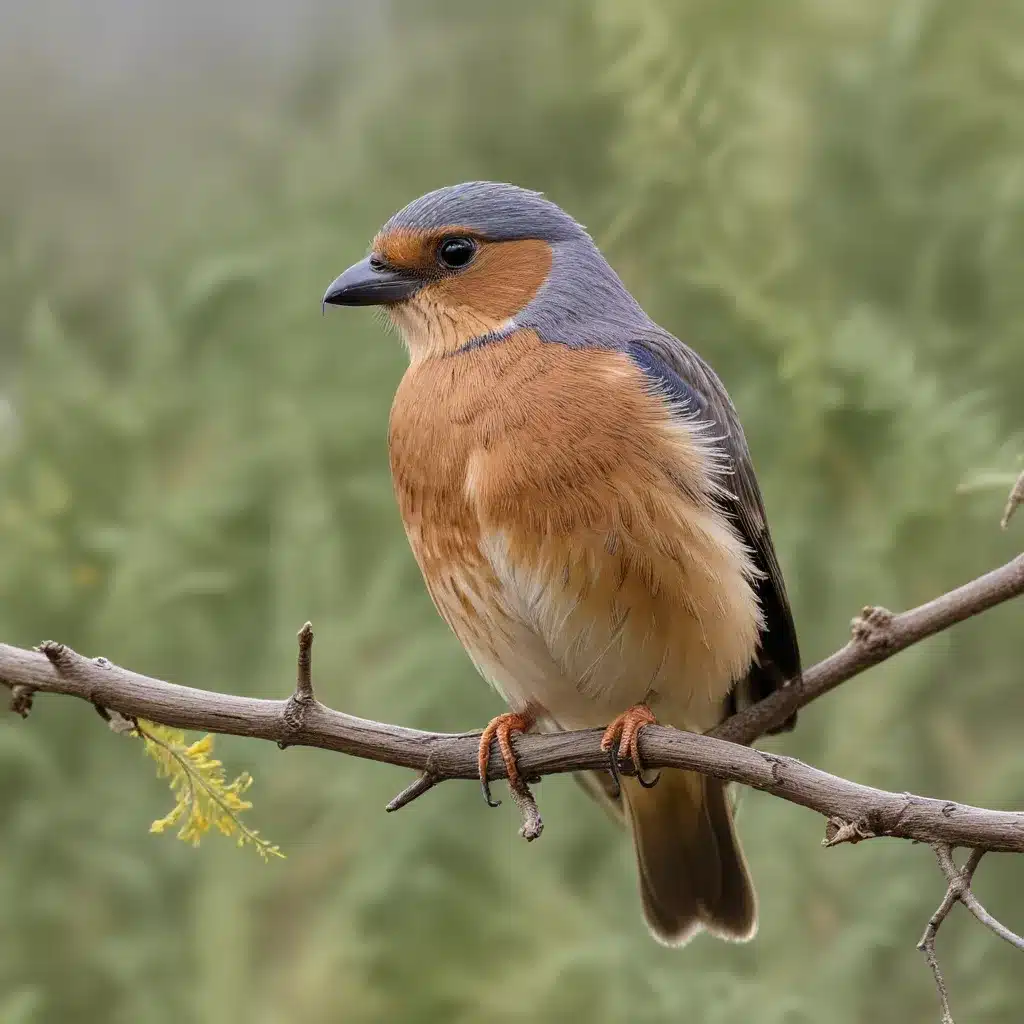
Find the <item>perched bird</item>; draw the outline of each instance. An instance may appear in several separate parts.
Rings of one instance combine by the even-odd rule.
[[[607,726],[603,741],[613,768],[634,769],[617,784],[612,772],[587,773],[584,787],[626,819],[635,845],[644,915],[657,940],[679,946],[701,928],[725,939],[749,940],[757,929],[757,904],[723,782],[680,770],[665,770],[655,786],[643,770],[636,736],[654,721],[703,732],[801,673],[793,619],[743,432],[724,386],[699,355],[646,316],[580,223],[540,194],[507,184],[471,182],[427,193],[393,216],[375,236],[370,256],[341,273],[324,295],[326,305],[382,305],[407,345],[411,362],[394,397],[389,433],[391,471],[402,518],[430,596],[480,672],[511,708],[488,725],[480,741],[480,769],[485,788],[491,740],[497,738],[512,786],[522,786],[510,738],[514,732]]]

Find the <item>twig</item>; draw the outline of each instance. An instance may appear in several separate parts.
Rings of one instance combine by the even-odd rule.
[[[297,634],[298,648],[296,684],[295,691],[286,703],[282,715],[283,724],[288,735],[277,738],[277,746],[283,750],[295,743],[290,737],[302,731],[309,709],[316,704],[312,680],[312,647],[314,636],[311,623],[307,621]]]
[[[313,691],[311,668],[312,645],[314,637],[311,623],[307,621],[300,630],[297,637],[299,650],[297,664],[297,676],[296,695],[299,699],[312,700],[314,696]]]
[[[974,894],[971,887],[976,870],[986,852],[982,847],[973,849],[962,868],[958,868],[953,858],[951,845],[945,843],[933,843],[932,845],[941,869],[947,881],[947,889],[942,901],[931,917],[917,948],[923,952],[933,973],[941,1004],[943,1024],[954,1024],[950,1008],[947,986],[938,963],[935,947],[935,942],[937,931],[956,902],[962,903],[976,919],[995,934],[1020,950],[1024,951],[1024,938],[1011,931],[988,913]]]
[[[389,812],[397,811],[428,791],[436,785],[441,779],[427,771],[422,771],[413,782],[398,794],[386,805],[385,810]]]
[[[924,954],[933,974],[939,995],[942,1015],[942,1024],[954,1024],[949,1001],[948,990],[938,962],[935,946],[937,931],[957,901],[964,902],[969,892],[974,873],[985,851],[981,849],[974,849],[962,869],[958,868],[953,860],[951,848],[948,844],[936,843],[933,848],[947,882],[947,889],[942,901],[931,917],[917,946]]]
[[[524,782],[521,786],[514,785],[510,786],[510,793],[520,812],[522,819],[522,823],[519,834],[529,842],[539,838],[543,830],[543,824],[537,803],[528,786]]]
[[[1024,938],[1009,929],[990,914],[982,905],[972,891],[971,885],[976,868],[986,851],[982,849],[973,849],[963,869],[957,869],[949,846],[939,845],[935,849],[940,865],[951,887],[957,886],[956,897],[972,914],[981,923],[999,937],[1019,950],[1024,951]]]
[[[935,940],[938,929],[949,913],[957,898],[951,881],[939,906],[930,918],[917,948],[923,952],[932,971],[939,996],[942,1016],[942,1024],[955,1024],[951,1012],[947,987],[937,959],[935,948]],[[944,847],[948,851],[950,847]]]
[[[1017,508],[1024,503],[1024,471],[1022,471],[1013,487],[1007,500],[1001,521],[1001,526],[1004,530],[1008,528],[1009,523]]]

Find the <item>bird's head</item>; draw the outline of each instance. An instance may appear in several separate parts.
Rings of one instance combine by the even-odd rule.
[[[580,224],[541,194],[504,183],[470,182],[437,190],[420,197],[392,217],[375,236],[369,256],[344,272],[329,286],[323,300],[326,305],[380,305],[401,332],[413,359],[449,353],[481,341],[499,339],[525,327],[549,334],[565,322],[578,326],[599,316],[614,321],[644,316]]]

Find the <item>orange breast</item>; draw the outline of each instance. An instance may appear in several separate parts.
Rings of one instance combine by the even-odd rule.
[[[641,373],[624,354],[544,343],[523,330],[504,342],[413,364],[399,387],[392,410],[390,436],[391,466],[400,509],[412,547],[435,603],[483,673],[514,706],[539,705],[564,725],[601,724],[610,714],[648,696],[661,702],[665,719],[699,729],[715,723],[729,685],[748,669],[760,623],[746,550],[713,505],[706,443],[647,389]]]

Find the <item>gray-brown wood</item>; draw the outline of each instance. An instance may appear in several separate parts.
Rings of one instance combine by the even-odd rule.
[[[983,809],[950,801],[874,789],[822,772],[795,759],[750,748],[746,744],[820,695],[913,644],[1024,592],[1024,554],[996,570],[915,609],[898,614],[868,608],[854,621],[852,639],[843,648],[805,672],[803,679],[728,720],[711,735],[700,736],[651,725],[642,733],[641,752],[646,766],[686,768],[756,788],[849,824],[847,839],[887,836],[995,851],[1024,852],[1024,813]],[[314,746],[419,770],[423,776],[390,805],[393,810],[445,779],[475,779],[478,733],[436,734],[358,718],[330,709],[315,700],[308,670],[312,632],[307,623],[300,634],[300,684],[291,698],[277,701],[236,696],[176,685],[115,666],[104,659],[88,659],[57,643],[46,642],[37,652],[0,644],[0,679],[11,687],[18,709],[25,712],[28,695],[36,692],[72,695],[130,718],[145,718],[174,727],[266,739],[284,746]],[[606,756],[599,748],[600,730],[520,737],[515,741],[521,770],[526,778],[607,766]],[[494,777],[504,776],[503,759],[494,757]]]

